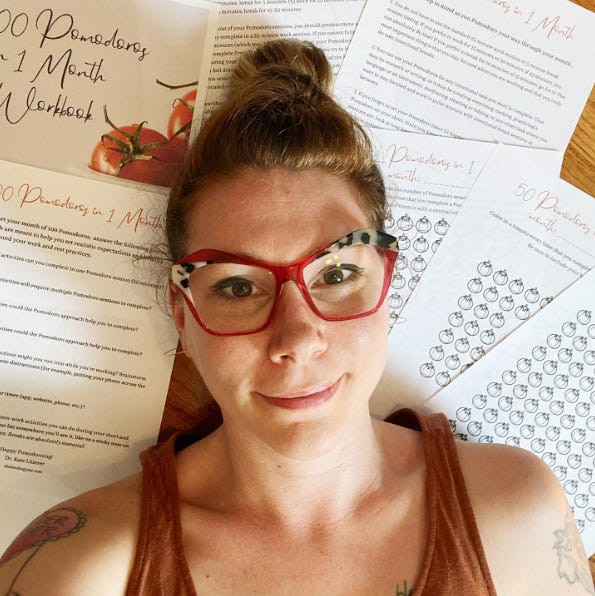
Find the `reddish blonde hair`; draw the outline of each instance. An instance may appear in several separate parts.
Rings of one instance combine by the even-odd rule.
[[[262,169],[283,167],[295,170],[319,168],[350,181],[357,190],[360,203],[369,217],[371,226],[383,230],[386,213],[385,187],[380,172],[373,159],[370,141],[359,123],[332,98],[332,70],[322,51],[310,43],[279,38],[242,55],[233,73],[228,97],[203,125],[170,192],[166,222],[169,256],[174,262],[185,255],[187,216],[200,197],[201,188],[218,178],[230,176],[245,168]]]

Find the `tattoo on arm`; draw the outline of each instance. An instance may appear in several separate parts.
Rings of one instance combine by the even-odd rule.
[[[558,573],[560,578],[564,578],[569,584],[578,584],[585,588],[586,593],[595,595],[595,590],[592,580],[582,542],[574,521],[572,514],[568,511],[566,516],[564,529],[555,531],[556,540],[554,546],[557,552],[558,558]]]
[[[399,583],[396,588],[395,596],[411,596],[413,593],[413,589],[412,587],[408,587],[407,581],[405,580],[402,588],[400,583]]]
[[[86,518],[84,514],[76,509],[68,507],[61,507],[44,512],[37,518],[22,532],[17,537],[5,552],[0,559],[0,566],[27,550],[32,549],[31,554],[27,557],[19,568],[8,589],[3,596],[15,596],[19,595],[14,589],[15,584],[25,567],[44,544],[62,539],[79,531],[86,523]]]

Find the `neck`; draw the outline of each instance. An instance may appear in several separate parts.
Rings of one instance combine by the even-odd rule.
[[[233,495],[231,509],[249,510],[253,515],[276,519],[284,525],[304,528],[321,523],[330,524],[350,518],[376,494],[389,467],[385,461],[377,422],[366,416],[350,428],[346,428],[341,436],[333,437],[333,446],[325,449],[302,444],[298,453],[294,450],[279,451],[262,441],[224,424],[214,438],[219,444],[220,452],[224,454],[223,461],[225,473],[225,493]]]

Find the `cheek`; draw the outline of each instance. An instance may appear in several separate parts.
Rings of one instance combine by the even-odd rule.
[[[386,361],[388,345],[388,307],[383,307],[373,315],[352,321],[354,324],[346,344],[354,366],[368,379],[372,377],[380,377]]]
[[[218,402],[220,396],[235,394],[241,391],[241,389],[251,378],[250,371],[258,367],[254,360],[256,356],[256,350],[247,345],[237,337],[225,338],[210,335],[198,327],[187,337],[187,352],[211,394]]]

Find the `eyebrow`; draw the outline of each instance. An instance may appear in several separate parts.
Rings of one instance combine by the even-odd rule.
[[[237,252],[234,250],[228,250],[212,246],[202,247],[192,251],[187,255],[191,255],[204,250],[216,250],[239,258],[243,258],[271,265],[281,265],[280,263],[262,258],[246,252]],[[297,259],[292,260],[284,264],[289,265],[297,263],[307,258],[323,252],[335,245],[338,239],[334,239],[328,243],[319,247]]]

